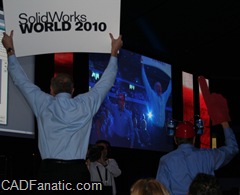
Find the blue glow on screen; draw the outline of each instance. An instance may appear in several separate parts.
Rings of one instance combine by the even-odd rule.
[[[171,65],[142,55],[125,49],[121,49],[118,56],[118,61],[119,67],[114,86],[110,90],[106,99],[95,116],[93,122],[92,130],[89,143],[94,144],[96,140],[101,139],[108,140],[113,147],[131,148],[158,151],[169,151],[173,150],[173,142],[171,137],[167,136],[167,121],[172,118],[172,96],[171,85],[169,89],[170,93],[166,101],[166,105],[164,108],[165,120],[163,125],[158,124],[154,121],[162,121],[155,116],[161,116],[152,111],[158,107],[159,102],[155,99],[157,101],[156,105],[153,104],[154,100],[147,92],[146,85],[144,85],[142,73],[142,66],[143,66],[148,79],[149,85],[154,90],[154,85],[158,80],[161,84],[163,93],[166,91],[171,80]],[[101,76],[107,65],[109,60],[109,54],[91,53],[89,56],[89,89],[100,79],[96,75]],[[125,108],[131,115],[131,125],[127,118],[126,118],[120,114],[112,113],[109,105],[112,104],[117,105],[118,94],[124,94],[125,100]],[[121,127],[127,120],[129,124],[125,125],[122,130]],[[133,130],[130,132],[131,126],[133,126]]]

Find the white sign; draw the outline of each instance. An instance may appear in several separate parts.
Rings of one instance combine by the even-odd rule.
[[[109,34],[111,32],[116,39],[119,35],[120,29],[120,0],[37,0],[3,0],[4,15],[5,17],[6,32],[9,34],[11,30],[15,30],[13,37],[16,56],[24,56],[40,54],[66,52],[85,52],[106,53],[110,53],[111,49],[111,40]]]
[[[161,70],[171,78],[171,65],[163,62],[161,61],[156,60],[145,56],[141,56],[141,63],[150,66],[157,68]]]

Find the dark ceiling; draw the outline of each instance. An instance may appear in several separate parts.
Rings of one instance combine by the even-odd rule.
[[[183,70],[198,74],[202,74],[210,78],[231,79],[240,79],[239,73],[240,59],[240,0],[150,0],[146,1],[126,0],[121,0],[121,32],[124,42],[124,48],[133,50],[142,54],[170,63],[175,66],[179,66]]]
[[[202,74],[210,78],[231,79],[240,79],[239,73],[240,59],[240,0],[150,0],[146,1],[132,0],[121,0],[121,24],[120,29],[124,42],[124,48],[132,50],[144,55],[158,59],[179,67],[186,71],[198,74]]]

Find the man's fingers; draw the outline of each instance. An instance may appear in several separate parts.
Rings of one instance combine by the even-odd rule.
[[[13,30],[11,30],[10,35],[12,38],[13,36]]]
[[[117,38],[121,40],[122,39],[122,35],[118,35],[120,36]]]
[[[206,80],[203,76],[199,76],[198,79],[198,80],[202,93],[204,99],[206,104],[208,104],[210,100],[211,95],[207,84]]]
[[[112,34],[113,33],[109,33],[111,39],[113,40],[114,38]]]

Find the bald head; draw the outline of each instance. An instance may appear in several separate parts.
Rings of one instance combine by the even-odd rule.
[[[55,96],[56,95],[63,92],[72,94],[74,90],[74,86],[72,77],[68,74],[62,73],[57,74],[55,77],[54,76],[51,80],[51,94]]]

